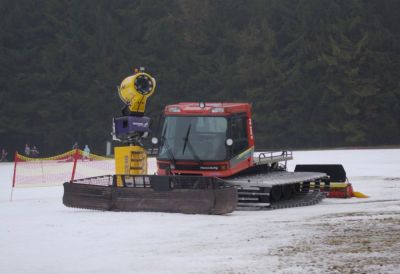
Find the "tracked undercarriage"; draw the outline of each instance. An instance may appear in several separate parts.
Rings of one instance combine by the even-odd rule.
[[[149,211],[170,212],[194,214],[226,214],[235,210],[274,209],[312,205],[321,201],[325,196],[324,190],[329,190],[328,178],[325,173],[309,172],[272,171],[263,173],[240,175],[222,180],[215,177],[193,176],[126,175],[113,175],[82,179],[64,183],[64,193],[63,202],[65,206],[72,207],[101,210],[122,211]],[[124,183],[121,187],[116,184],[119,179]]]
[[[304,206],[315,204],[321,201],[326,195],[326,193],[329,189],[329,178],[325,173],[309,172],[298,172],[276,171],[271,172],[246,175],[227,179],[227,182],[234,184],[237,189],[238,195],[238,209],[274,209]]]

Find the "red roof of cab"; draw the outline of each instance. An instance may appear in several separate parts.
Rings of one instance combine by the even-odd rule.
[[[251,104],[247,103],[218,102],[204,102],[205,105],[202,109],[199,102],[182,102],[177,104],[167,105],[164,110],[165,114],[176,115],[198,114],[222,116],[229,115],[232,113],[241,113],[246,112],[249,116],[251,112]],[[223,113],[222,111],[212,112],[218,109],[219,110],[223,109]],[[175,111],[170,111],[174,109],[177,110],[179,109],[179,112]]]

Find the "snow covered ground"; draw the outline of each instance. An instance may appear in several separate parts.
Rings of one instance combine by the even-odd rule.
[[[322,203],[313,206],[269,211],[237,211],[226,216],[189,215],[158,213],[127,213],[105,212],[65,208],[62,203],[62,187],[18,188],[14,190],[13,202],[10,202],[12,163],[0,163],[0,273],[223,273],[400,273],[400,149],[371,150],[294,151],[295,160],[288,164],[291,171],[296,163],[342,163],[355,189],[371,196],[367,199],[325,199]]]

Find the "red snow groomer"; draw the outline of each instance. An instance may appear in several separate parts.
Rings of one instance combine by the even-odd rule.
[[[253,133],[251,104],[247,103],[214,103],[194,102],[180,103],[166,106],[164,111],[165,121],[160,135],[152,138],[152,144],[158,146],[157,167],[157,174],[148,175],[146,149],[142,142],[154,132],[150,127],[150,118],[145,116],[146,103],[148,98],[154,94],[156,84],[155,79],[142,68],[123,80],[118,90],[121,101],[125,104],[121,115],[113,119],[113,139],[122,144],[114,149],[115,159],[115,174],[111,175],[74,180],[64,183],[64,191],[63,202],[65,206],[105,210],[124,211],[154,211],[211,214],[225,214],[233,211],[238,206],[242,208],[257,208],[272,209],[315,204],[325,197],[325,193],[329,188],[330,177],[316,168],[312,171],[286,172],[286,162],[292,159],[292,153],[288,151],[274,151],[255,153],[255,145]]]
[[[133,175],[129,171],[130,167],[134,168],[134,158],[124,157],[127,173],[114,175],[114,181],[109,186],[90,186],[89,179],[64,184],[64,204],[68,206],[106,210],[129,211],[154,211],[209,214],[223,214],[231,212],[237,207],[243,209],[275,209],[311,205],[321,201],[329,190],[329,184],[336,179],[328,175],[339,174],[341,179],[346,177],[343,167],[339,165],[311,165],[309,170],[298,168],[294,173],[286,170],[286,162],[293,159],[291,151],[281,151],[255,152],[255,144],[253,132],[251,104],[247,103],[220,103],[186,102],[166,106],[164,110],[165,121],[159,136],[152,138],[152,143],[158,146],[157,167],[157,175]]]

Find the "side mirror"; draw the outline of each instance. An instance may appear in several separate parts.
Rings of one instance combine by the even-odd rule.
[[[151,140],[152,144],[156,145],[157,143],[158,145],[158,138],[157,137],[153,137]]]
[[[226,145],[228,146],[232,146],[233,144],[233,140],[231,138],[227,138],[229,139],[226,139]]]

